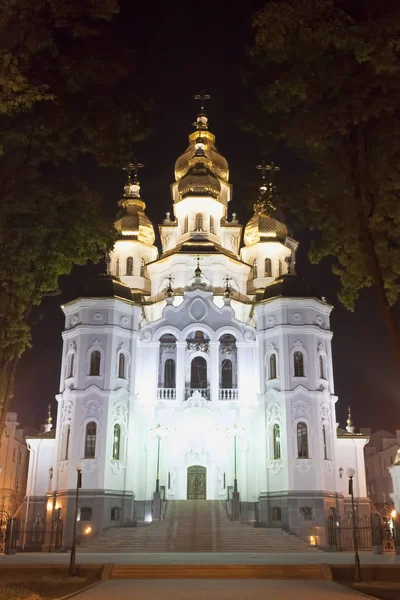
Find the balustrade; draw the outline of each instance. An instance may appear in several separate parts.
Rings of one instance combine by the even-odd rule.
[[[176,398],[176,389],[174,388],[158,388],[157,393],[157,399],[160,400],[175,400]]]
[[[230,388],[226,388],[224,389],[220,389],[219,392],[219,400],[237,400],[238,398],[238,390],[236,389]]]
[[[185,400],[186,400],[191,397],[197,392],[201,395],[201,397],[208,401],[210,401],[211,397],[210,392],[210,388],[186,388],[185,391]]]

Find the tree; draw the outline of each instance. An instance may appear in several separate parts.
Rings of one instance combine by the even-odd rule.
[[[334,272],[340,276],[342,287],[340,298],[347,308],[353,309],[361,289],[373,285],[400,372],[400,333],[392,308],[399,295],[400,255],[400,232],[399,177],[400,135],[399,113],[400,101],[400,6],[396,0],[277,0],[267,4],[264,9],[254,16],[255,42],[250,53],[251,58],[247,79],[254,86],[257,102],[247,126],[258,131],[268,139],[283,143],[294,151],[305,162],[305,184],[286,197],[286,204],[295,212],[301,212],[310,227],[319,233],[310,250],[311,261],[317,262],[329,255],[336,257]]]
[[[14,378],[19,359],[30,343],[30,321],[33,307],[39,305],[44,295],[57,291],[59,276],[70,272],[73,266],[99,261],[112,246],[114,235],[112,224],[102,217],[100,197],[92,191],[80,174],[82,156],[93,156],[100,165],[122,166],[131,157],[134,144],[146,135],[148,105],[134,84],[135,65],[134,56],[114,30],[112,20],[118,12],[118,2],[114,0],[0,0],[0,106],[1,120],[0,191],[0,290],[0,432],[11,400]]]

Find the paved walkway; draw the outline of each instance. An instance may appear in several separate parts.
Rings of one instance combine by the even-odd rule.
[[[357,600],[366,600],[367,596],[351,590],[336,583],[320,581],[313,581],[241,580],[133,580],[112,580],[103,583],[75,596],[74,600],[126,600],[152,600],[156,599],[161,600],[265,600],[266,598],[284,600]]]
[[[268,553],[215,553],[209,552],[207,553],[119,553],[115,554],[97,553],[77,554],[77,564],[104,564],[108,563],[119,564],[143,565],[154,564],[262,564],[275,564],[279,565],[292,564],[354,564],[354,554],[345,552],[329,553],[320,552],[313,554],[304,553],[299,555],[292,553],[284,554],[278,553],[274,554]],[[68,564],[70,553],[39,553],[23,553],[7,556],[0,554],[0,566],[11,564]],[[400,555],[393,554],[375,555],[371,553],[360,553],[361,564],[400,564]]]

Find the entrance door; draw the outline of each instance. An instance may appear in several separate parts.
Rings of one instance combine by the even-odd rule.
[[[206,499],[206,468],[201,466],[196,465],[188,468],[187,473],[187,499]]]

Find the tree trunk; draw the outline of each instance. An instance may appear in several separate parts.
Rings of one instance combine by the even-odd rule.
[[[20,359],[18,358],[1,367],[0,376],[0,439],[4,429],[7,413],[10,407],[13,395],[15,376],[16,370]]]
[[[362,132],[359,125],[355,125],[351,134],[351,151],[352,155],[351,174],[353,181],[353,189],[355,204],[359,225],[361,241],[365,250],[368,268],[373,279],[379,310],[388,334],[397,371],[397,376],[400,382],[400,329],[388,300],[381,267],[375,249],[375,245],[373,235],[369,225],[369,216],[366,210],[365,187],[364,188],[365,172],[365,158]]]

